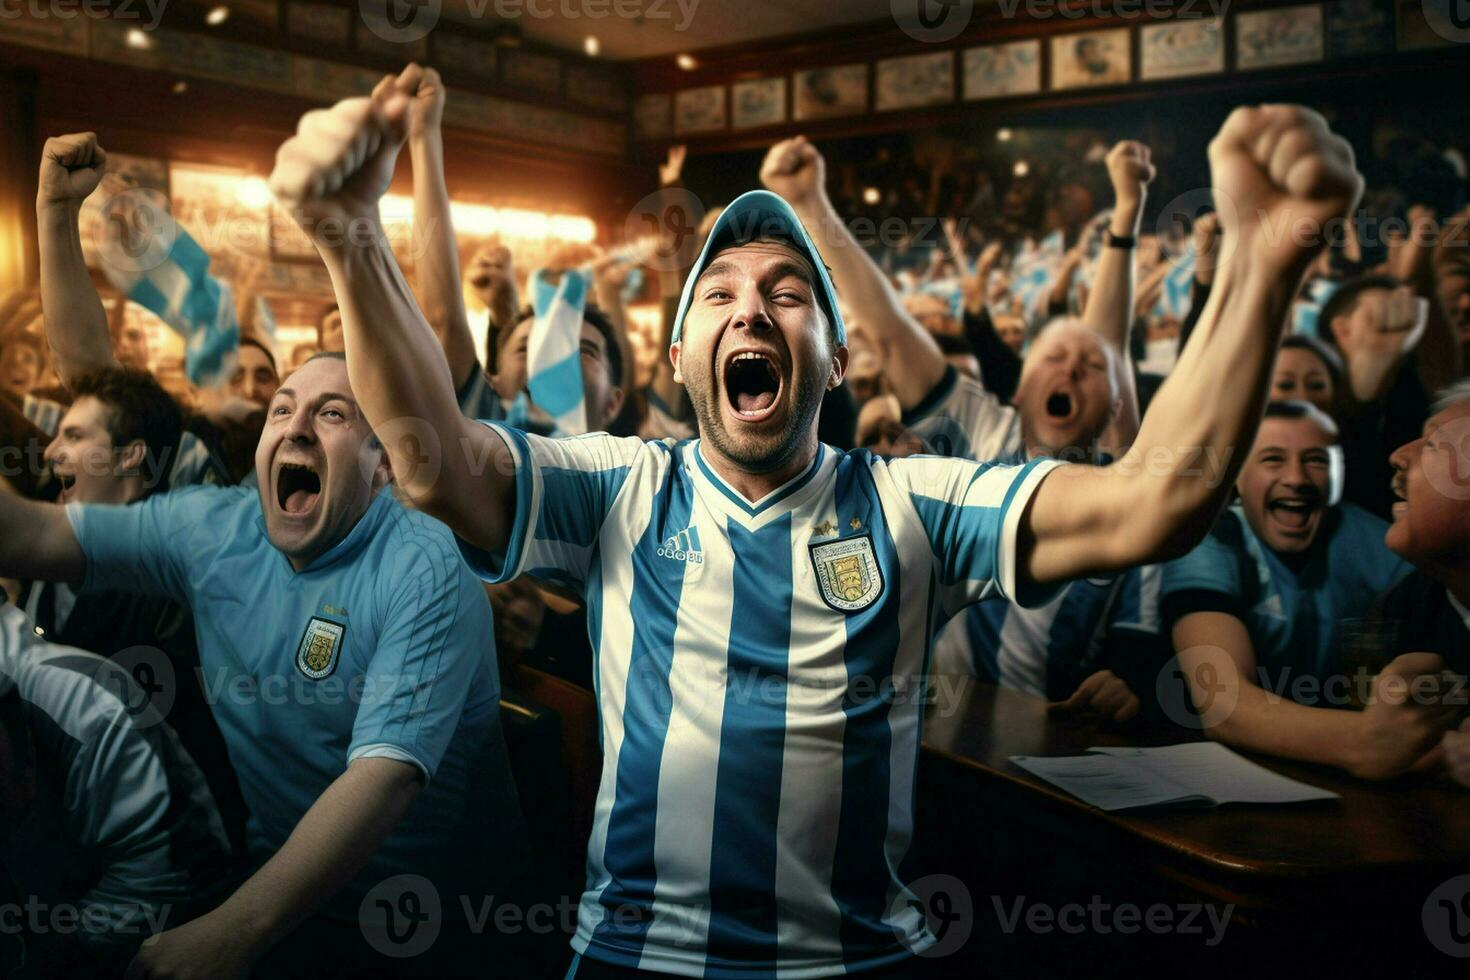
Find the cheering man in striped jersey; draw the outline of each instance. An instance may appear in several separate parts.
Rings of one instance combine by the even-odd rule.
[[[1294,288],[1315,251],[1300,232],[1348,212],[1362,189],[1349,149],[1314,112],[1282,105],[1237,110],[1209,149],[1236,260],[1222,268],[1193,341],[1158,396],[1131,453],[1107,469],[1038,459],[1017,468],[935,457],[886,462],[863,451],[841,454],[818,444],[815,421],[823,389],[840,384],[848,355],[826,268],[788,205],[765,191],[736,200],[717,224],[686,285],[669,354],[699,416],[699,440],[649,443],[600,435],[550,441],[460,416],[446,362],[380,232],[377,201],[389,185],[403,135],[407,97],[388,82],[373,95],[307,114],[278,157],[272,188],[318,244],[342,307],[352,385],[389,449],[402,490],[457,531],[472,562],[492,581],[528,574],[581,593],[588,605],[605,759],[571,968],[577,978],[639,975],[818,977],[883,969],[891,975],[933,942],[899,875],[910,843],[921,706],[911,694],[925,673],[933,630],[963,605],[995,595],[1038,602],[1054,583],[1178,555],[1207,531],[1235,472],[1208,481],[1194,462],[1201,448],[1234,460],[1231,448],[1249,443]]]

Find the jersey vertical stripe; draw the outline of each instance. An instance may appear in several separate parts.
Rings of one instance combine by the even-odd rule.
[[[933,941],[909,902],[902,871],[912,839],[915,773],[923,703],[918,696],[942,595],[946,611],[1015,586],[1013,534],[1030,494],[1055,462],[1006,467],[951,460],[882,461],[863,451],[841,455],[823,447],[809,468],[758,502],[748,501],[721,479],[696,442],[645,444],[602,436],[553,441],[501,430],[518,461],[518,493],[535,501],[518,507],[511,548],[499,556],[464,550],[491,580],[542,567],[583,588],[595,654],[604,761],[574,950],[590,960],[687,976],[804,978],[838,975],[893,964]]]

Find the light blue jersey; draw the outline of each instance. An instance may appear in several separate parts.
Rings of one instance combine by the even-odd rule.
[[[1265,671],[1264,684],[1289,695],[1292,681],[1305,676],[1321,681],[1339,669],[1341,620],[1368,615],[1374,601],[1413,570],[1384,545],[1387,523],[1350,503],[1328,510],[1310,551],[1290,565],[1258,539],[1237,503],[1224,513],[1205,540],[1186,556],[1164,565],[1163,605],[1172,620],[1189,611],[1205,608],[1235,615],[1247,626],[1259,670]]]
[[[166,595],[193,609],[204,685],[250,813],[246,840],[253,861],[277,852],[310,807],[353,760],[380,756],[413,765],[427,785],[378,851],[328,911],[354,918],[364,893],[391,874],[420,873],[435,883],[451,916],[462,906],[456,896],[483,894],[514,870],[525,848],[498,715],[499,688],[489,605],[481,587],[459,557],[446,527],[380,493],[347,537],[298,573],[267,538],[258,494],[241,488],[189,488],[124,507],[71,505],[66,510],[87,561],[86,586]]]
[[[1028,500],[1055,462],[1039,461],[1015,468],[928,457],[886,462],[862,450],[843,454],[823,446],[807,471],[752,505],[715,474],[696,442],[646,442],[597,434],[563,440],[542,439],[496,424],[517,460],[516,516],[504,555],[465,549],[473,565],[492,582],[529,574],[578,592],[585,598],[599,704],[604,762],[574,948],[585,957],[627,967],[706,977],[819,977],[882,967],[932,943],[900,871],[910,848],[925,678],[936,628],[968,603],[1017,594],[1016,533]]]

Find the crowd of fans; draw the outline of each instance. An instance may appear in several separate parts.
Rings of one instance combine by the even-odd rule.
[[[151,375],[146,335],[103,307],[77,247],[76,213],[106,167],[93,135],[52,138],[40,162],[40,288],[0,300],[1,573],[11,604],[0,608],[0,816],[0,865],[14,890],[97,909],[96,929],[38,940],[26,953],[31,975],[108,975],[125,969],[147,932],[166,930],[137,975],[224,975],[274,949],[274,976],[322,974],[372,882],[398,872],[514,881],[525,846],[495,705],[522,663],[596,689],[586,604],[552,574],[481,586],[438,520],[387,504],[377,490],[415,477],[390,470],[376,436],[349,397],[342,310],[323,315],[313,347],[281,352],[247,329],[226,388],[179,401]],[[934,639],[934,670],[972,676],[1121,723],[1172,720],[1155,680],[1175,660],[1208,736],[1244,749],[1331,765],[1372,780],[1433,767],[1470,786],[1470,730],[1449,686],[1430,700],[1375,696],[1385,684],[1470,671],[1470,208],[1441,213],[1408,199],[1406,228],[1378,246],[1350,232],[1313,262],[1297,293],[1254,444],[1240,447],[1234,497],[1201,544],[1174,560],[1076,581],[1035,609],[1001,597],[965,607]],[[1124,459],[1156,397],[1194,336],[1234,247],[1216,214],[1200,212],[1170,237],[1145,232],[1143,219],[1156,168],[1147,145],[1125,140],[1102,153],[1088,182],[1059,183],[1033,199],[999,194],[987,175],[929,180],[885,162],[830,180],[820,149],[798,138],[775,146],[757,178],[796,209],[831,272],[846,329],[846,378],[822,397],[821,441],[894,459],[926,454],[1021,466],[1040,456],[1104,468]],[[436,76],[413,69],[390,81],[410,94],[417,258],[411,296],[436,335],[462,414],[543,435],[566,436],[528,396],[526,272],[502,243],[461,256],[449,220]],[[586,429],[652,440],[690,440],[702,426],[666,352],[701,240],[566,250],[552,265],[587,271],[594,288],[579,337]],[[343,676],[389,687],[368,705],[293,711],[217,691],[239,676]],[[107,664],[142,646],[162,651],[179,681],[168,718],[150,726],[112,724],[136,679],[108,682]],[[631,336],[625,295],[641,262],[660,291],[663,333],[648,345]],[[942,218],[943,241],[916,249],[871,241],[863,228],[893,216]],[[394,968],[450,976],[478,953],[467,931]],[[476,349],[465,292],[489,312],[484,363]],[[175,918],[141,933],[131,911],[169,906]],[[308,886],[282,872],[289,862],[323,868]],[[682,186],[678,150],[659,174],[663,186]],[[36,860],[61,836],[70,864]],[[1228,468],[1200,448],[1194,465],[1219,474]],[[423,582],[434,598],[404,597],[402,582]],[[308,916],[340,923],[297,933]],[[330,504],[325,525],[298,519]],[[262,662],[251,645],[280,647]]]

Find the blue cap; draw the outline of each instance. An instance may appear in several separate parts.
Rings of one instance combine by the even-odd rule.
[[[671,344],[680,340],[683,322],[691,304],[695,284],[713,257],[727,247],[744,244],[755,239],[772,237],[789,238],[795,248],[811,262],[817,277],[815,288],[817,303],[832,323],[838,344],[846,344],[845,328],[836,300],[835,291],[826,267],[805,228],[789,204],[778,195],[766,190],[755,190],[743,194],[726,207],[716,222],[684,286],[671,337]]]

